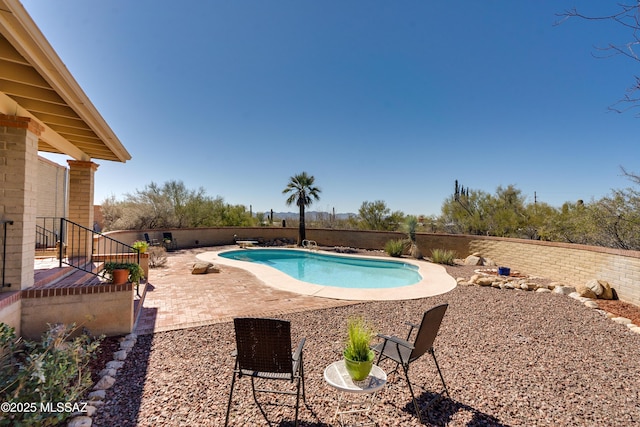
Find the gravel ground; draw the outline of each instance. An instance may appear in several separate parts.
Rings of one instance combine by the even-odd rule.
[[[436,353],[450,392],[450,398],[443,398],[426,413],[427,425],[474,426],[640,426],[640,337],[572,299],[561,295],[465,286],[460,286],[447,294],[419,300],[388,302],[372,302],[292,314],[282,317],[291,320],[294,346],[302,336],[307,339],[304,351],[307,405],[301,405],[300,420],[302,426],[323,426],[338,425],[333,416],[338,394],[323,382],[324,366],[340,358],[346,318],[353,314],[364,315],[380,332],[401,335],[405,333],[404,320],[419,321],[423,312],[435,304],[448,303],[449,307],[435,344]],[[142,336],[117,377],[116,385],[107,392],[106,404],[94,418],[94,426],[223,426],[233,365],[234,335],[232,322],[215,325]],[[236,382],[230,426],[293,425],[293,398],[261,396],[266,420],[253,401],[248,379]],[[377,403],[372,413],[380,426],[420,426],[414,413],[406,383],[399,377],[392,376],[388,385],[377,395]],[[421,404],[427,402],[435,389],[436,370],[427,356],[412,364],[410,373],[413,383],[426,385],[426,390],[416,388]],[[271,406],[276,399],[290,406]]]

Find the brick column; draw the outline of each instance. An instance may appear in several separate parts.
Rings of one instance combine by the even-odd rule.
[[[7,225],[6,242],[0,241],[0,249],[6,243],[5,275],[5,284],[11,284],[11,287],[3,287],[0,291],[13,291],[27,288],[33,286],[34,278],[35,237],[37,205],[38,139],[43,129],[38,123],[27,117],[11,116],[0,114],[0,217],[4,220],[14,221],[12,225]],[[4,234],[0,234],[1,240]]]
[[[69,220],[92,230],[94,221],[94,175],[99,165],[90,161],[82,161],[68,160],[69,168],[69,207],[68,218]],[[91,239],[86,239],[83,233],[79,240],[74,242],[74,253],[67,253],[67,256],[73,256],[91,254],[92,250],[92,243]]]

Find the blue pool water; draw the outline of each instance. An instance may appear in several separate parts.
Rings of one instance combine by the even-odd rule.
[[[296,279],[306,282],[321,285],[348,288],[393,288],[411,285],[419,282],[422,278],[418,272],[418,267],[404,262],[329,255],[297,250],[292,250],[248,249],[250,250],[236,250],[220,253],[220,257],[236,260],[258,263],[272,267]]]

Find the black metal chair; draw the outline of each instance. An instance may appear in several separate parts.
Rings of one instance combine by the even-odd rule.
[[[265,414],[257,399],[256,392],[263,392],[296,395],[295,414],[295,425],[298,426],[298,418],[300,394],[302,390],[302,399],[306,402],[304,387],[303,350],[305,338],[302,339],[294,353],[291,352],[291,341],[290,322],[276,319],[252,318],[234,318],[236,341],[236,358],[225,421],[225,427],[228,424],[233,392],[236,376],[240,379],[244,376],[250,377],[254,400],[266,418]],[[296,391],[256,389],[255,378],[270,380],[284,380],[296,384]]]
[[[177,249],[177,240],[173,237],[171,232],[163,232],[163,243],[166,249],[168,250]]]
[[[444,394],[449,395],[445,382],[434,352],[433,344],[437,335],[443,318],[448,307],[448,303],[433,307],[424,313],[422,321],[420,325],[418,325],[407,322],[410,327],[406,340],[393,336],[378,334],[378,336],[384,340],[372,348],[375,352],[379,353],[377,364],[384,360],[389,359],[396,363],[395,369],[391,372],[397,372],[398,367],[402,366],[412,398],[415,411],[421,423],[422,417],[413,389],[409,376],[409,368],[410,364],[420,358],[423,354],[428,353],[432,356],[438,374],[443,386],[443,390],[439,392],[437,396],[429,402],[427,406],[430,406]],[[417,333],[413,343],[409,342],[412,333],[417,327]]]
[[[149,246],[156,246],[160,245],[158,239],[151,239],[148,233],[144,233],[144,237],[146,242]]]

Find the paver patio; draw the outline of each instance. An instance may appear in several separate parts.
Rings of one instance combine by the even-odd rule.
[[[139,335],[232,321],[234,316],[269,316],[315,309],[347,305],[356,302],[312,297],[275,289],[265,285],[252,274],[244,270],[224,265],[219,273],[191,274],[191,267],[197,260],[196,255],[208,251],[222,249],[217,247],[180,250],[170,253],[165,267],[150,269],[147,292],[144,298],[143,307],[134,331]]]

